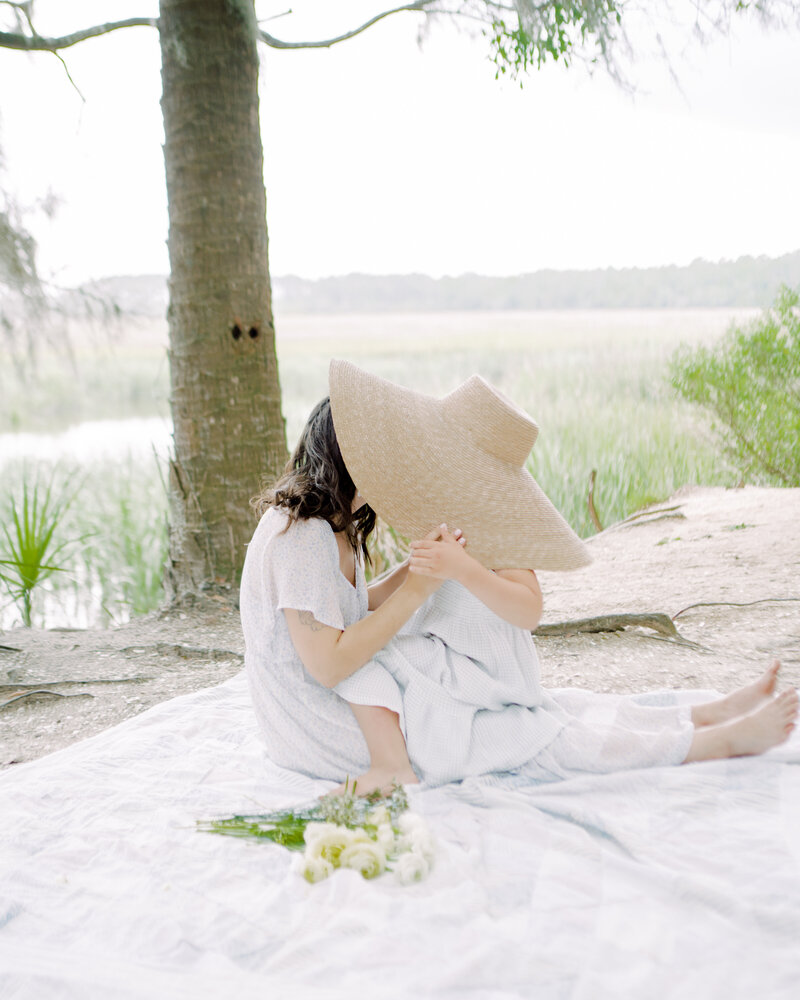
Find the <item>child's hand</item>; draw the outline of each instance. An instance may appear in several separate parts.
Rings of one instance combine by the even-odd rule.
[[[466,542],[461,531],[457,529],[451,533],[444,523],[439,528],[430,533],[425,539],[412,542],[409,560],[409,572],[438,579],[458,579],[473,561],[464,550]]]

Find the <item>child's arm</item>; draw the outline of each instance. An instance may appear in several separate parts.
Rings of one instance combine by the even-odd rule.
[[[542,594],[535,572],[525,569],[504,569],[493,571],[486,568],[469,555],[449,531],[446,525],[441,525],[441,540],[426,539],[412,543],[409,565],[410,573],[442,579],[454,579],[468,589],[491,610],[511,624],[524,629],[535,630],[542,615]]]
[[[409,561],[407,558],[390,572],[368,587],[369,610],[373,611],[381,605],[404,581],[408,572]],[[465,542],[459,529],[455,529],[451,535],[463,546]]]

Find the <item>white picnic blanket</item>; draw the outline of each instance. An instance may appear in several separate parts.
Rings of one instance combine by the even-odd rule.
[[[278,847],[196,832],[195,820],[243,811],[256,812],[307,801],[332,786],[275,767],[264,756],[242,674],[222,685],[170,701],[89,740],[0,775],[0,999],[5,1000],[146,1000],[433,998],[437,1000],[668,1000],[796,1000],[800,980],[800,737],[762,757],[640,770],[520,787],[499,776],[411,792],[413,807],[425,816],[439,843],[436,867],[427,882],[404,888],[388,877],[367,883],[356,872],[338,871],[325,882],[310,886],[290,871],[291,855]],[[711,692],[685,692],[685,700],[707,700]]]

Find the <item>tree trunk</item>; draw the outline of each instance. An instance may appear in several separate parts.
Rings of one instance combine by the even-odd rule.
[[[168,592],[175,598],[216,585],[237,588],[246,546],[255,524],[248,503],[264,478],[275,479],[286,461],[285,427],[281,409],[267,257],[266,202],[259,117],[258,84],[259,69],[253,0],[160,0],[165,165],[169,208],[170,303],[168,312],[172,409],[175,453],[170,470],[170,554],[166,577]]]

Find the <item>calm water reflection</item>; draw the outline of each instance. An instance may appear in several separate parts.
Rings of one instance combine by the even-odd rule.
[[[60,432],[47,434],[22,432],[0,434],[0,466],[16,460],[56,462],[61,461],[87,465],[96,460],[116,459],[146,459],[155,453],[163,457],[169,453],[172,429],[171,421],[164,418],[134,418],[120,421],[113,420],[91,421],[71,426]]]

